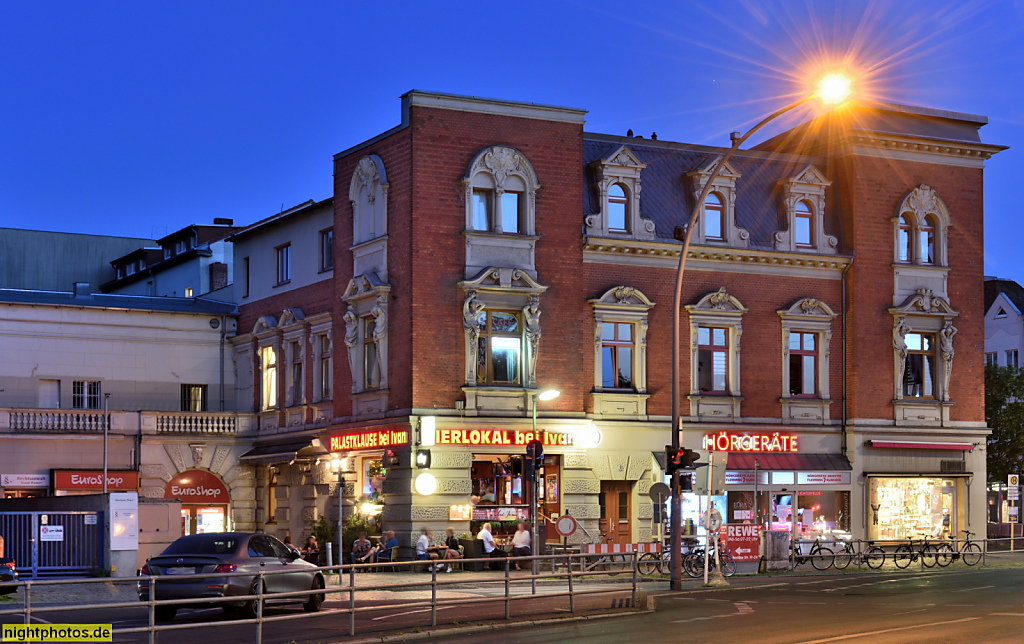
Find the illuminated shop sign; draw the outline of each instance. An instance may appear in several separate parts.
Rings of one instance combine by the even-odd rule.
[[[758,434],[733,434],[723,432],[716,434],[704,434],[702,450],[708,451],[731,452],[769,452],[792,453],[798,452],[798,436],[791,434],[772,433]]]
[[[520,446],[524,446],[532,440],[540,440],[546,446],[573,446],[573,438],[572,434],[549,432],[543,429],[537,432],[513,430],[476,430],[452,429],[450,430],[436,430],[436,444],[441,445]]]
[[[102,471],[58,470],[51,470],[54,490],[82,490],[99,491],[103,489],[103,478]],[[108,470],[107,477],[107,485],[108,491],[137,491],[139,486],[139,473],[134,471]]]
[[[330,436],[330,451],[338,451],[364,449],[384,448],[409,444],[409,430],[384,429],[380,430],[371,430],[350,434]]]

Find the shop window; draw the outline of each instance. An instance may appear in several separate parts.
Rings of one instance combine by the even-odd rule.
[[[73,381],[72,394],[72,409],[99,409],[101,388],[100,381]]]
[[[936,393],[935,388],[936,369],[935,364],[935,336],[931,334],[910,332],[905,335],[907,351],[904,370],[903,396],[909,398],[934,398]]]
[[[477,377],[479,383],[497,386],[521,385],[521,369],[522,335],[520,313],[509,311],[480,311],[477,320],[480,330],[478,341],[478,360]]]
[[[619,184],[614,184],[609,188],[608,197],[608,226],[609,232],[618,232],[623,233],[628,232],[627,226],[628,216],[627,209],[629,204],[624,188]]]
[[[181,387],[181,411],[192,412],[203,412],[207,411],[207,394],[208,386],[204,384],[183,384]]]
[[[1018,357],[1018,350],[1005,350],[1006,366],[1015,369],[1019,368]]]
[[[277,353],[274,347],[266,346],[260,348],[259,352],[261,373],[260,378],[261,409],[266,411],[277,407]]]
[[[948,539],[958,531],[954,522],[958,512],[957,483],[951,479],[911,477],[871,477],[869,492],[871,518],[868,523],[868,539],[902,540],[927,536],[933,539]]]
[[[382,499],[384,481],[386,473],[383,467],[381,459],[375,459],[363,458],[363,470],[362,494],[370,498],[370,502],[378,502]]]
[[[380,374],[377,356],[377,345],[374,338],[375,319],[371,316],[363,317],[363,359],[364,389],[367,390],[377,389],[380,385]]]
[[[789,346],[789,396],[798,396],[813,397],[817,395],[817,358],[816,333],[791,332]]]
[[[633,357],[634,345],[632,324],[616,322],[602,322],[602,386],[607,389],[623,389],[632,390],[634,385],[633,374]]]
[[[700,393],[723,394],[728,394],[728,328],[700,327],[698,331],[698,373],[699,389]]]
[[[471,469],[471,473],[474,503],[472,530],[477,531],[483,522],[490,521],[495,535],[510,535],[515,532],[517,521],[530,521],[530,483],[525,479],[523,466],[524,456],[474,454]]]

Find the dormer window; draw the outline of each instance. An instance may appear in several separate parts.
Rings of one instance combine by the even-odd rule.
[[[126,275],[132,275],[136,272],[135,263],[133,262],[126,265]]]
[[[809,205],[806,201],[801,201],[796,204],[794,234],[795,242],[798,247],[813,247],[813,215]]]
[[[724,241],[724,209],[722,200],[716,193],[709,193],[705,200],[702,220],[705,240],[714,241]]]
[[[628,232],[627,224],[628,218],[628,201],[625,190],[621,184],[614,184],[609,188],[608,195],[608,226],[609,232],[617,232],[624,233]]]
[[[807,165],[792,177],[779,181],[780,208],[784,221],[774,236],[776,249],[794,252],[828,254],[836,254],[838,243],[837,237],[825,234],[824,223],[826,204],[826,189],[832,184],[822,172],[812,165]]]
[[[118,279],[122,279],[125,275],[125,270],[124,266],[118,266],[116,270],[116,274]]]
[[[184,253],[187,249],[187,242],[185,239],[181,239],[176,242],[175,254],[180,254]]]
[[[163,258],[166,260],[170,258],[172,254],[172,249],[169,247],[164,247],[163,252]]]

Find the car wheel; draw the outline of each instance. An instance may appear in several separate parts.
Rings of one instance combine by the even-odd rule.
[[[325,593],[315,593],[310,595],[308,601],[303,604],[303,607],[306,612],[318,612],[320,609],[325,598]],[[312,590],[322,590],[324,587],[324,581],[319,577],[315,577],[312,584]]]
[[[168,622],[173,620],[177,611],[177,606],[155,606],[155,618],[157,622]]]
[[[244,619],[255,619],[258,614],[258,602],[260,601],[254,598],[245,602],[239,612]],[[253,580],[247,593],[249,595],[256,595],[258,592],[258,580]],[[264,585],[263,592],[266,595],[266,589]]]

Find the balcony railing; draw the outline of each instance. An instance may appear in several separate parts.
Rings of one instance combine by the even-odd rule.
[[[236,414],[201,412],[156,412],[156,430],[158,434],[227,434],[232,435],[238,433],[238,418]]]
[[[41,409],[11,409],[10,414],[9,425],[12,430],[22,432],[94,433],[103,431],[103,412],[99,410],[63,410]]]

